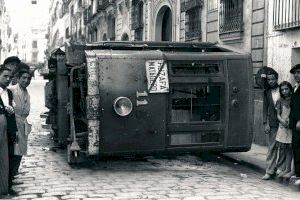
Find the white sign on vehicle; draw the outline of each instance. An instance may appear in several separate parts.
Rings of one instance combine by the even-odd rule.
[[[148,87],[149,93],[168,93],[169,91],[169,81],[168,76],[167,63],[162,60],[149,60],[145,62],[146,68],[146,72],[148,84]]]

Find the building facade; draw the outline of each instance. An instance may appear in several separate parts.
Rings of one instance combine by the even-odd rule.
[[[18,56],[21,60],[29,65],[33,69],[37,67],[42,67],[43,63],[45,59],[45,51],[47,47],[47,38],[45,37],[47,33],[48,15],[48,4],[41,0],[29,0],[25,1],[20,1],[19,7],[15,7],[11,3],[9,12],[12,17],[10,22],[13,26],[11,39],[9,41],[12,51],[6,56]],[[28,12],[21,12],[20,8],[25,8]]]
[[[267,40],[268,48],[267,66],[273,66],[280,74],[280,80],[288,80],[293,81],[290,76],[288,72],[291,67],[296,64],[300,63],[300,30],[298,29],[300,26],[300,2],[296,0],[285,1],[281,0],[274,0],[266,3],[268,7],[268,16],[274,16],[267,18],[268,27],[266,36]]]
[[[50,51],[50,52],[56,48],[61,48],[64,46],[64,42],[69,38],[69,28],[66,26],[69,25],[68,19],[69,20],[67,13],[68,13],[68,8],[63,0],[51,0],[50,3],[49,11],[50,15],[49,23],[48,36],[48,45],[47,43],[48,49],[46,50]]]
[[[0,0],[0,61],[2,64],[6,57],[8,57],[8,56],[16,51],[15,46],[16,48],[16,39],[17,39],[15,35],[13,35],[12,29],[9,24],[10,24],[10,17],[8,12],[7,11],[4,0]]]
[[[61,21],[59,26],[65,27],[65,35],[59,33],[59,37],[63,37],[62,41],[77,43],[89,43],[103,41],[179,41],[183,42],[190,41],[211,42],[229,46],[240,51],[251,54],[252,60],[253,74],[256,74],[259,69],[264,66],[274,67],[279,72],[280,80],[291,80],[289,70],[293,64],[300,63],[300,32],[298,28],[300,24],[300,3],[296,0],[275,0],[271,1],[263,0],[51,0],[55,2],[61,2],[67,9],[65,20]],[[262,90],[254,83],[254,139],[254,143],[265,144],[266,140],[262,124]],[[58,25],[53,24],[49,40],[51,44],[49,48],[60,47],[61,43],[52,42],[58,37],[53,31]],[[53,19],[55,12],[50,12]]]

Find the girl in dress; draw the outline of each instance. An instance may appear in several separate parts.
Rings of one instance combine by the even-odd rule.
[[[276,142],[278,146],[278,166],[282,166],[281,172],[278,175],[278,177],[283,177],[288,174],[291,174],[292,168],[291,170],[292,156],[292,145],[291,147],[292,139],[292,130],[288,127],[289,123],[290,103],[291,97],[293,93],[293,89],[292,85],[288,82],[287,81],[283,81],[279,86],[280,98],[277,102],[276,104],[277,116],[279,122],[279,126],[276,137]]]

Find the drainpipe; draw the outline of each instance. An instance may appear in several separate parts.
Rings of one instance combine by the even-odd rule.
[[[267,0],[265,1],[264,16],[265,16],[264,19],[265,19],[264,24],[264,43],[263,60],[263,66],[267,66],[268,62],[268,36],[267,38],[268,34],[268,22],[269,16],[268,18],[269,5],[269,1]]]

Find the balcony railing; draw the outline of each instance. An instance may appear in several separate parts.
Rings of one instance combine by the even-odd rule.
[[[142,29],[144,26],[143,22],[142,22],[139,20],[135,21],[133,21],[132,24],[132,28],[133,30]]]
[[[187,42],[189,40],[201,39],[201,31],[189,31],[187,32],[186,33],[186,38]]]
[[[132,29],[135,30],[139,29],[143,29],[144,25],[143,20],[143,10],[144,6],[143,1],[139,0],[136,0],[132,1]]]
[[[186,22],[185,24],[186,28],[185,39],[188,41],[193,40],[197,40],[201,39],[201,22],[200,15],[201,11],[200,7],[193,7],[193,8],[186,11]]]
[[[239,0],[221,0],[220,15],[219,33],[222,34],[222,33],[239,32],[243,31],[243,1]]]
[[[184,12],[192,8],[197,7],[202,7],[204,2],[202,1],[204,0],[181,0],[181,12]]]
[[[273,9],[273,28],[276,30],[281,30],[295,28],[300,27],[300,1],[298,0],[274,0]]]

